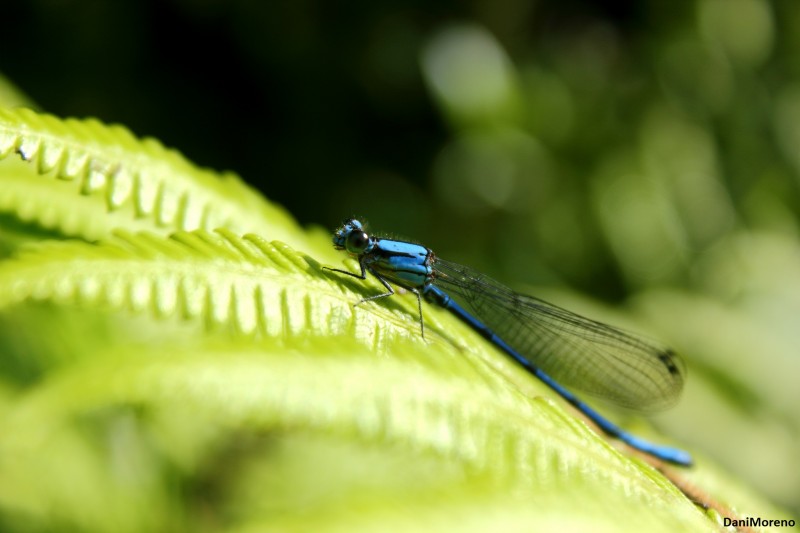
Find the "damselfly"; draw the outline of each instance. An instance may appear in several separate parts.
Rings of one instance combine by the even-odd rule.
[[[368,271],[386,287],[386,292],[362,299],[358,304],[394,295],[391,283],[415,293],[418,301],[420,323],[424,337],[421,298],[446,309],[547,385],[581,412],[607,434],[641,451],[668,462],[689,466],[693,460],[684,450],[654,444],[630,434],[608,420],[564,387],[568,385],[622,406],[639,410],[649,410],[667,406],[676,401],[683,387],[685,372],[682,362],[675,352],[608,325],[578,315],[534,297],[521,294],[467,267],[439,259],[430,249],[417,244],[370,235],[360,220],[348,219],[334,233],[333,242],[335,249],[343,250],[360,262],[360,275],[339,268],[330,270],[364,280]]]

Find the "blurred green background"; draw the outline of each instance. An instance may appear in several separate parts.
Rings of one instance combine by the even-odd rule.
[[[347,215],[362,215],[377,229],[420,240],[446,258],[470,264],[512,284],[562,285],[614,304],[626,303],[653,334],[679,347],[690,364],[690,381],[682,404],[658,420],[670,433],[737,473],[780,503],[800,511],[800,249],[798,245],[800,162],[800,3],[759,0],[634,1],[508,0],[457,2],[280,0],[272,2],[201,0],[33,0],[4,4],[0,49],[0,71],[45,111],[61,116],[89,116],[126,125],[138,135],[155,136],[201,165],[233,170],[304,223],[332,227]]]

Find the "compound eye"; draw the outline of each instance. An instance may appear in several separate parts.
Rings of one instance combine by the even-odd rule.
[[[347,236],[346,247],[347,251],[351,253],[358,254],[363,253],[369,243],[369,237],[365,231],[354,230]]]

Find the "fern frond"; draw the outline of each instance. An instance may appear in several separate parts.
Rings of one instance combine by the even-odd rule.
[[[617,508],[627,506],[625,525],[637,522],[631,529],[702,530],[711,523],[665,477],[643,464],[624,458],[600,435],[544,397],[553,396],[543,384],[497,353],[472,331],[445,312],[425,306],[427,339],[420,337],[416,300],[402,296],[356,307],[352,303],[381,286],[326,274],[318,263],[283,244],[222,229],[214,233],[201,230],[171,235],[117,231],[113,240],[96,245],[80,241],[41,243],[0,264],[0,311],[40,300],[67,309],[74,306],[150,316],[160,323],[166,317],[180,317],[230,335],[213,336],[194,335],[190,354],[163,344],[125,355],[125,347],[111,343],[104,351],[35,384],[4,411],[0,456],[23,457],[22,462],[0,462],[0,506],[28,505],[37,513],[52,508],[86,511],[79,505],[58,505],[66,495],[57,480],[24,478],[37,456],[58,459],[59,438],[44,439],[50,447],[36,448],[41,429],[64,428],[73,453],[82,437],[71,424],[72,418],[120,406],[146,406],[168,411],[187,407],[202,420],[224,423],[226,430],[262,431],[362,443],[396,458],[397,449],[413,460],[432,457],[436,468],[457,467],[457,484],[467,493],[455,499],[451,512],[485,493],[499,512],[508,512],[507,502],[497,495],[522,494],[527,497],[551,494],[553,480],[567,489],[552,504],[561,511],[548,519],[563,519],[564,501],[584,500]],[[419,513],[435,513],[428,501],[414,502],[399,493],[369,506],[383,518],[392,516],[386,501],[402,502]],[[92,503],[91,508],[113,507],[111,490],[83,494],[79,501]],[[33,498],[20,503],[7,487],[33,483]],[[102,454],[85,454],[88,471],[103,473]],[[227,340],[228,348],[212,349],[202,342]],[[388,474],[384,481],[391,491],[398,477]],[[585,517],[616,515],[594,509]],[[301,516],[286,516],[287,523],[297,520],[309,528]],[[97,484],[115,482],[99,473]],[[185,351],[186,339],[172,338]],[[81,523],[78,517],[69,516],[66,523]],[[97,521],[107,519],[108,513],[97,513]],[[36,488],[53,498],[42,500]],[[263,517],[252,517],[252,524],[259,524]]]
[[[65,235],[91,240],[109,234],[112,229],[140,230],[147,229],[165,234],[177,230],[227,228],[238,233],[255,232],[296,245],[305,243],[304,236],[285,210],[266,201],[232,173],[220,174],[196,167],[175,150],[168,149],[153,138],[138,139],[122,126],[107,126],[96,120],[61,119],[26,109],[0,109],[0,161],[16,153],[29,165],[5,168],[8,162],[0,162],[0,209],[16,213],[23,219],[62,230]],[[111,213],[117,215],[108,219],[97,213]],[[50,178],[46,181],[35,179],[36,174]],[[83,219],[83,224],[74,223],[75,218]]]
[[[475,386],[476,378],[468,365],[437,365],[441,350],[399,342],[388,346],[390,354],[409,350],[418,364],[412,365],[395,357],[376,357],[373,351],[341,339],[330,338],[308,343],[303,350],[288,350],[271,345],[185,351],[166,349],[147,356],[133,351],[119,358],[95,357],[89,365],[63,374],[22,398],[3,420],[7,434],[0,452],[17,456],[18,463],[0,463],[0,502],[8,490],[2,490],[34,461],[57,462],[57,439],[42,445],[41,428],[57,428],[80,413],[95,412],[117,405],[147,406],[158,411],[188,412],[200,422],[224,429],[225,433],[269,431],[273,438],[316,439],[330,446],[338,439],[349,444],[335,461],[358,465],[366,454],[383,453],[394,462],[369,473],[370,483],[359,492],[351,476],[344,480],[347,492],[344,508],[357,508],[357,502],[377,490],[387,493],[367,507],[376,515],[363,523],[375,526],[397,513],[398,506],[413,517],[422,512],[425,524],[487,497],[485,511],[499,511],[509,530],[549,529],[548,524],[564,524],[566,515],[574,517],[577,523],[604,518],[617,531],[713,531],[713,525],[664,478],[628,462],[595,439],[586,428],[564,423],[564,415],[550,403],[513,393],[507,387]],[[269,490],[269,494],[283,494],[283,511],[272,520],[294,520],[305,531],[320,518],[304,512],[285,513],[307,499],[307,490],[322,482],[316,469],[304,469],[284,481],[296,488],[288,491]],[[106,509],[115,493],[92,492],[84,507]],[[25,480],[46,487],[33,493],[59,496],[59,479]],[[421,463],[414,491],[402,485],[402,473]],[[287,457],[274,458],[273,468],[285,468]],[[419,499],[418,491],[430,491],[440,497]],[[249,516],[249,521],[266,520],[269,515]],[[98,476],[98,483],[113,484],[113,480]],[[28,504],[34,507],[49,503],[38,500]],[[103,472],[102,461],[90,470]],[[264,472],[258,478],[263,496]],[[95,511],[100,521],[109,513]],[[336,512],[322,507],[322,514]],[[329,504],[330,494],[320,500]]]
[[[300,336],[311,334],[335,335],[356,331],[376,344],[388,332],[386,324],[398,326],[392,335],[418,328],[396,309],[401,306],[395,303],[393,316],[376,317],[385,307],[378,307],[370,312],[350,306],[358,298],[354,293],[345,307],[341,305],[345,294],[340,285],[323,274],[319,265],[280,242],[270,243],[254,234],[240,237],[227,230],[211,233],[200,230],[193,232],[179,232],[168,238],[152,233],[117,232],[114,240],[98,245],[81,242],[47,242],[20,254],[17,258],[0,263],[0,308],[30,300],[59,302],[137,311],[151,311],[158,317],[178,316],[201,321],[211,328],[224,326],[239,334],[271,337],[283,335]],[[374,317],[355,321],[355,313]]]

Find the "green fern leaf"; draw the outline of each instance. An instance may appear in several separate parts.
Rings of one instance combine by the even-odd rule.
[[[42,439],[43,429],[49,433],[82,413],[105,410],[114,405],[147,406],[150,410],[187,412],[215,429],[217,435],[231,432],[267,430],[303,448],[313,446],[340,449],[334,460],[356,466],[370,453],[379,467],[369,475],[370,485],[348,495],[345,510],[369,502],[370,514],[358,520],[375,529],[399,519],[419,524],[419,519],[402,518],[398,508],[429,515],[426,520],[444,520],[453,513],[479,504],[509,529],[538,529],[556,524],[584,526],[593,521],[611,530],[694,531],[715,530],[714,526],[662,476],[631,463],[605,445],[583,425],[572,422],[551,402],[519,393],[486,368],[478,368],[440,348],[399,341],[387,344],[384,357],[344,339],[326,338],[307,345],[304,350],[287,350],[272,343],[258,346],[183,351],[174,349],[148,354],[139,351],[91,359],[89,364],[66,372],[23,397],[5,418],[6,434],[0,452],[17,460],[0,468],[0,497],[37,461],[50,465],[67,459],[56,444],[70,441],[69,455],[82,439],[71,431],[57,430],[53,439]],[[296,513],[261,511],[239,518],[244,522],[326,529],[322,517],[334,519],[343,512],[335,506],[326,507],[323,495],[318,496],[321,514],[305,518],[301,503],[320,481],[314,470],[292,473],[293,490],[282,497]],[[120,508],[120,493],[87,490],[82,499],[95,528],[109,529],[107,508]],[[44,477],[24,480],[31,494],[47,495],[52,499],[21,502],[32,508],[56,506],[67,497],[59,479]],[[426,501],[397,481],[409,467],[424,478],[415,489],[446,497]],[[197,443],[196,456],[212,453],[207,441]],[[286,468],[287,457],[267,459],[273,468]],[[97,474],[94,481],[114,487],[114,477]],[[471,515],[471,527],[488,525],[484,518]],[[103,456],[89,470],[103,473]],[[407,455],[409,466],[389,461]],[[512,503],[498,494],[517,494]],[[477,388],[478,375],[489,383]],[[616,509],[626,515],[604,512],[600,509]],[[383,498],[370,499],[377,489]]]
[[[574,494],[599,502],[607,491],[628,502],[632,510],[644,508],[672,528],[701,527],[705,520],[668,480],[644,465],[637,465],[613,449],[605,439],[555,405],[548,390],[444,312],[426,307],[427,341],[420,338],[415,300],[398,297],[383,305],[352,306],[368,290],[379,290],[377,283],[365,285],[325,273],[317,263],[282,244],[251,236],[239,237],[225,229],[213,234],[201,230],[165,237],[154,234],[117,232],[115,240],[99,245],[80,242],[43,243],[0,265],[0,308],[12,310],[35,300],[68,308],[78,306],[149,315],[158,320],[176,316],[239,340],[261,338],[272,342],[265,348],[232,348],[219,354],[201,346],[185,356],[164,355],[155,360],[141,354],[119,358],[119,348],[109,349],[61,379],[34,389],[8,417],[5,444],[17,452],[29,446],[36,428],[59,426],[82,412],[95,411],[117,403],[158,405],[189,402],[194,412],[247,428],[301,428],[325,439],[358,435],[359,441],[380,449],[399,447],[407,454],[433,455],[475,477],[468,485],[466,502],[486,491],[486,484],[539,494],[550,479],[572,480]],[[37,494],[55,491],[46,479]],[[275,341],[295,346],[295,350],[276,349]],[[6,478],[18,479],[12,470]]]
[[[154,139],[138,140],[123,126],[107,126],[95,120],[60,119],[26,109],[0,109],[0,161],[18,153],[22,161],[3,161],[0,167],[0,210],[13,213],[22,219],[70,236],[93,240],[107,235],[114,229],[140,230],[146,229],[164,234],[177,230],[227,228],[238,232],[257,231],[288,243],[304,243],[304,235],[294,226],[284,210],[267,202],[231,173],[221,174],[197,168],[176,151],[167,149]]]
[[[341,310],[342,289],[323,276],[310,274],[310,270],[320,268],[313,260],[299,255],[281,243],[270,244],[258,236],[250,235],[241,238],[224,229],[212,234],[199,230],[191,233],[181,232],[166,238],[154,234],[117,232],[115,240],[101,245],[78,242],[48,242],[20,254],[17,259],[0,263],[0,307],[12,306],[28,300],[49,301],[137,311],[152,310],[157,317],[177,316],[197,320],[211,328],[222,326],[243,334],[271,337],[283,334],[302,336],[312,333],[331,335],[355,331],[357,322],[359,331],[370,331],[375,340],[387,333],[384,324],[398,324],[399,319],[385,316],[378,320],[355,322],[353,312]],[[308,301],[312,293],[315,297],[313,305]]]

